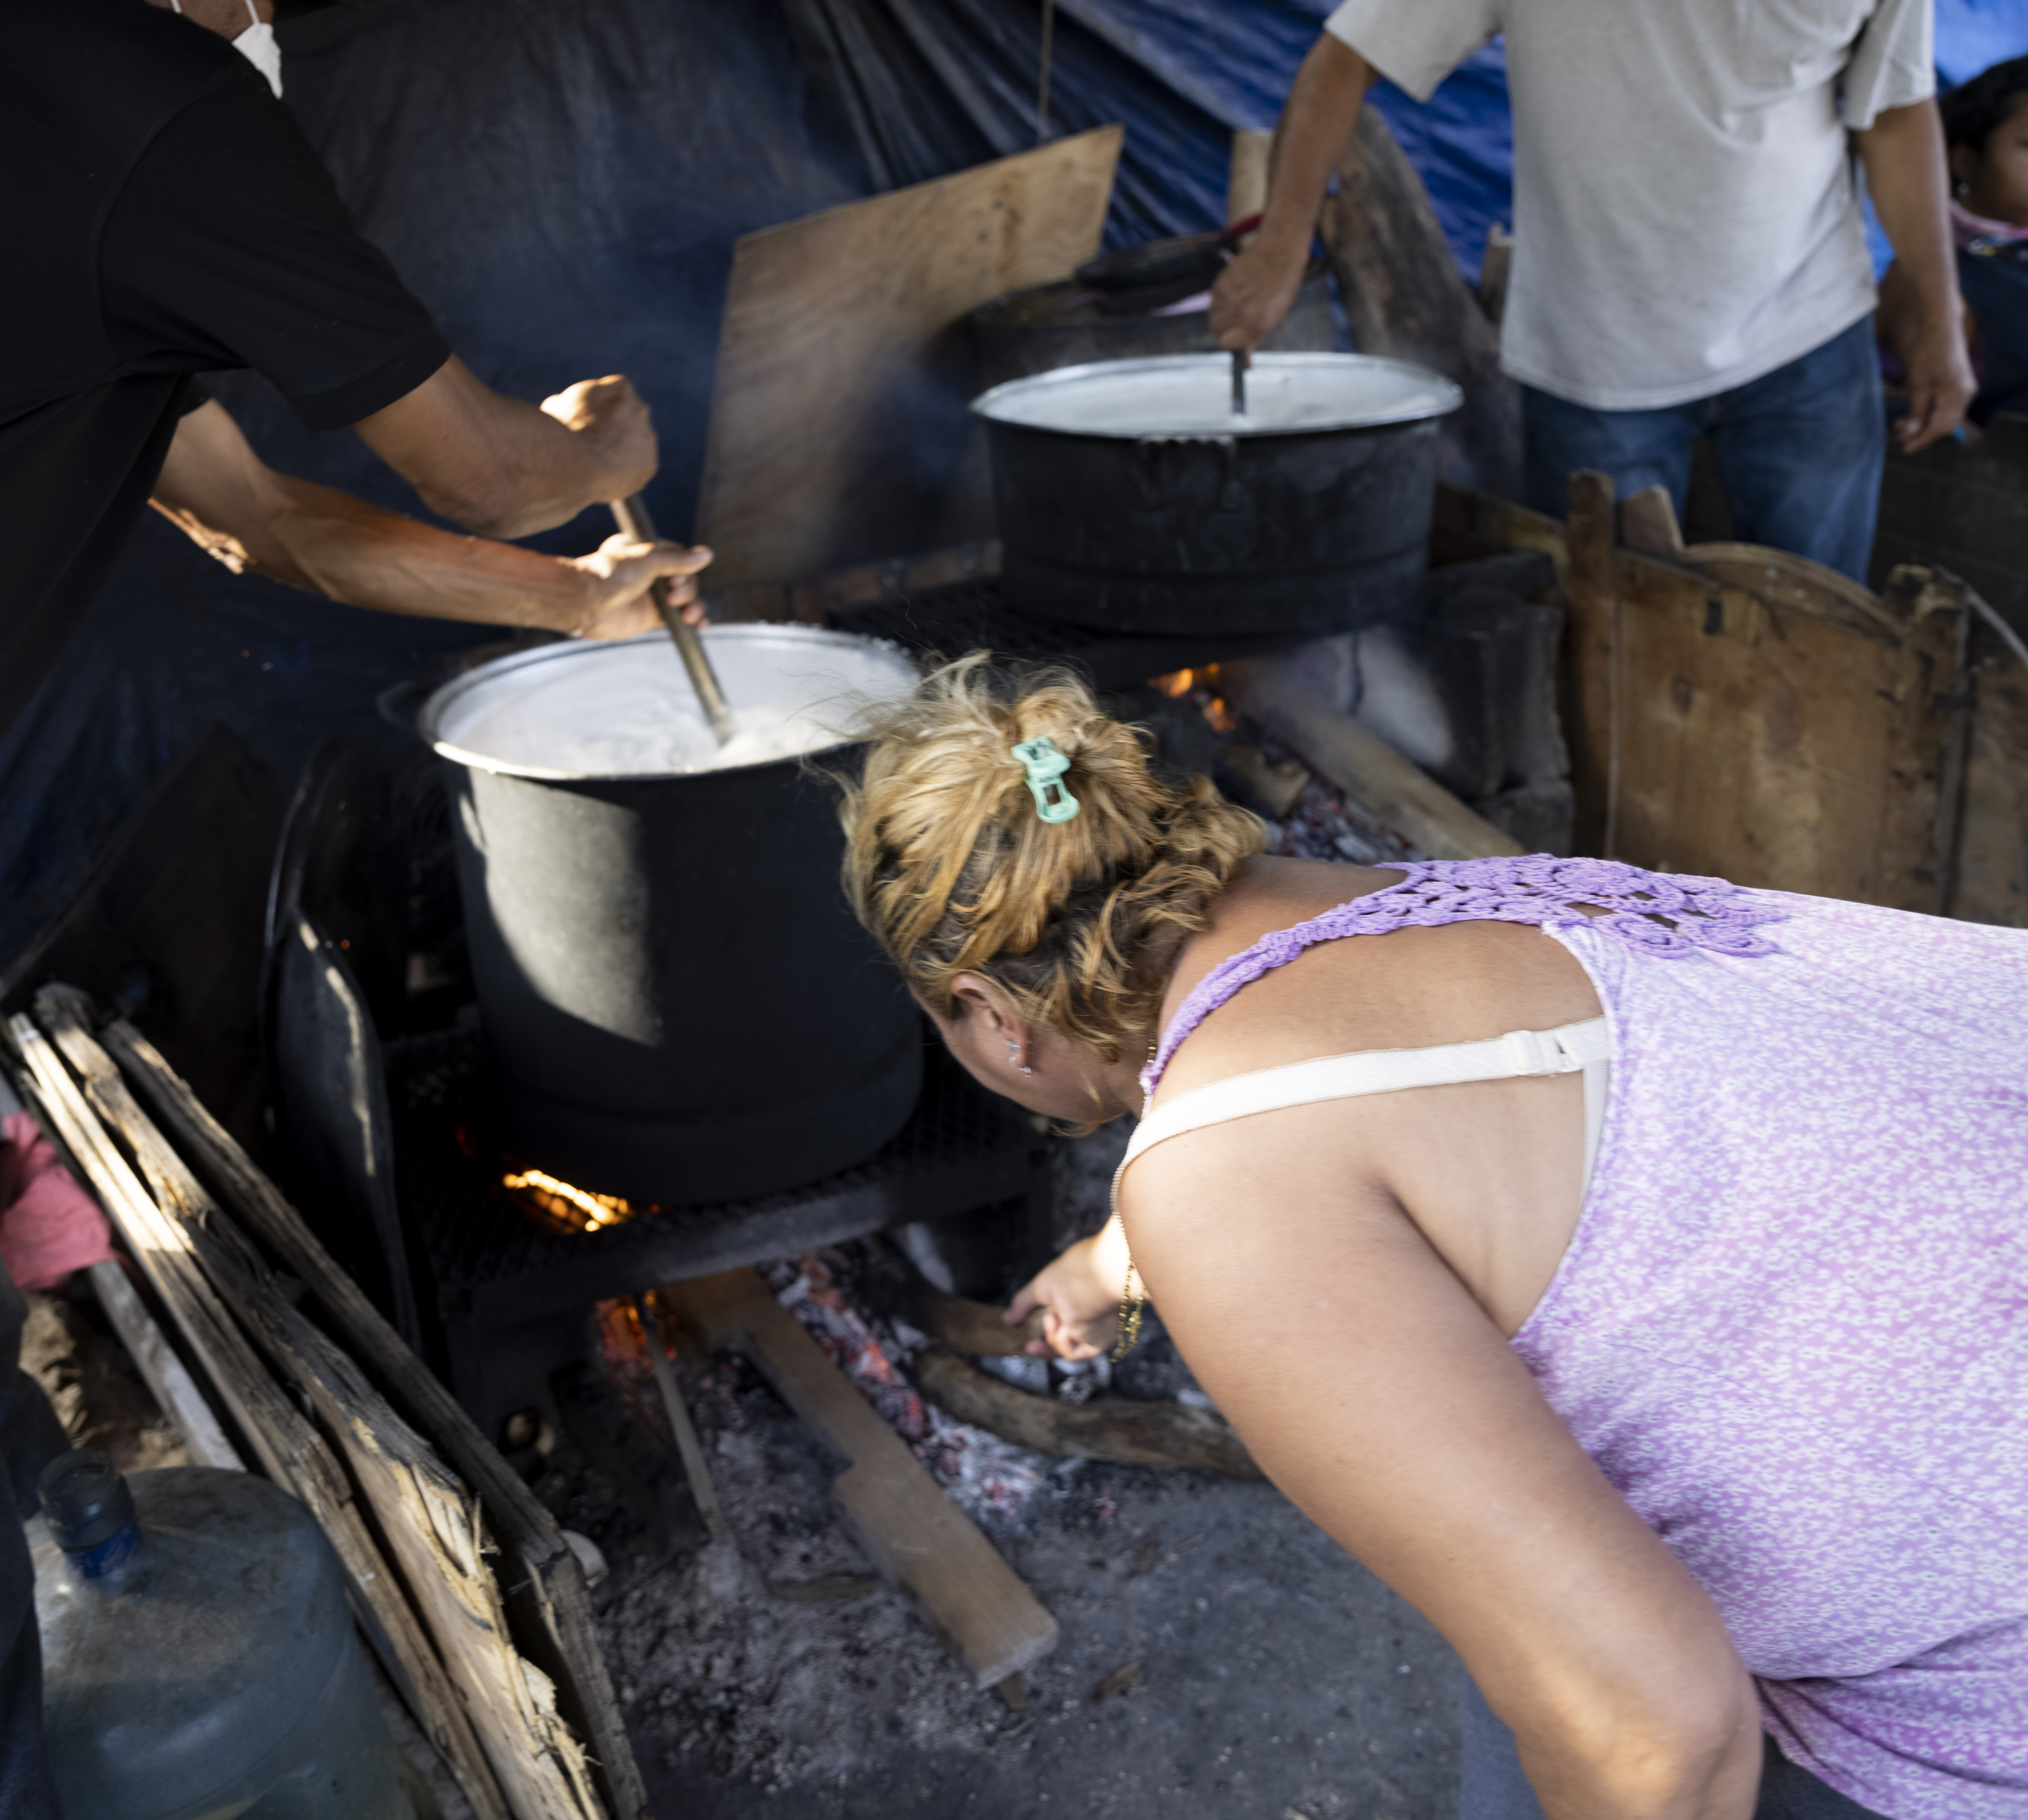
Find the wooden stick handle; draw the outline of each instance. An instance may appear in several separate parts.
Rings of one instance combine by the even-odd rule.
[[[664,576],[651,584],[651,596],[672,638],[714,737],[720,745],[731,741],[736,730],[722,688],[697,631],[672,604],[671,582]],[[657,534],[643,495],[637,494],[611,505],[614,517],[622,533],[644,542],[656,541]]]

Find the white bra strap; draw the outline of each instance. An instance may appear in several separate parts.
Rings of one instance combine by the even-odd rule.
[[[1601,1016],[1545,1032],[1517,1030],[1495,1038],[1455,1045],[1356,1052],[1322,1058],[1230,1076],[1183,1094],[1142,1120],[1127,1148],[1114,1181],[1115,1193],[1127,1167],[1151,1146],[1182,1134],[1251,1115],[1298,1105],[1426,1086],[1571,1073],[1607,1060],[1610,1053],[1608,1022]],[[1587,1126],[1593,1125],[1592,1093],[1587,1093]],[[1600,1093],[1597,1115],[1602,1122],[1603,1095]],[[1596,1136],[1588,1129],[1588,1152]]]

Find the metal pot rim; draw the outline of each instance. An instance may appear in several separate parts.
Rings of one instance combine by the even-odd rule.
[[[518,763],[460,748],[439,736],[439,727],[445,712],[462,697],[495,679],[538,664],[566,660],[635,646],[666,646],[670,634],[658,630],[618,640],[564,639],[489,661],[450,679],[431,693],[416,716],[416,731],[441,757],[474,770],[542,782],[616,783],[695,782],[784,765],[798,765],[846,749],[857,742],[844,740],[811,751],[706,769],[660,772],[580,772]],[[894,652],[913,664],[915,660],[892,641],[800,623],[748,622],[703,628],[703,636],[712,642],[818,643]]]
[[[991,423],[1042,434],[1126,442],[1208,440],[1228,437],[1240,440],[1276,439],[1354,430],[1398,427],[1446,416],[1463,406],[1464,395],[1457,384],[1433,369],[1412,362],[1381,357],[1321,351],[1255,353],[1253,368],[1264,372],[1311,369],[1342,373],[1356,368],[1375,373],[1383,371],[1432,389],[1444,401],[1426,408],[1357,413],[1288,426],[1250,424],[1171,432],[1041,424],[1001,414],[1012,398],[1075,387],[1098,375],[1116,379],[1198,368],[1223,375],[1230,368],[1230,356],[1226,353],[1181,353],[1084,363],[1005,381],[971,401],[970,411]]]

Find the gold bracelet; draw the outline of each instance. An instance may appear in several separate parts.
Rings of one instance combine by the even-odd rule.
[[[1138,1273],[1130,1252],[1125,1281],[1119,1304],[1118,1318],[1120,1337],[1109,1358],[1113,1363],[1123,1360],[1132,1351],[1140,1336],[1146,1300],[1145,1292],[1136,1291]]]

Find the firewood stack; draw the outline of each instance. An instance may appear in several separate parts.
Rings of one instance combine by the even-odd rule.
[[[198,1450],[213,1465],[247,1462],[303,1501],[330,1536],[350,1578],[355,1612],[371,1648],[481,1820],[635,1820],[645,1799],[594,1636],[582,1568],[551,1517],[309,1232],[299,1215],[142,1036],[122,1020],[101,1026],[90,998],[60,985],[39,993],[32,1015],[9,1019],[7,1049],[22,1096],[104,1205],[169,1325],[207,1409],[184,1412],[213,1438]]]

